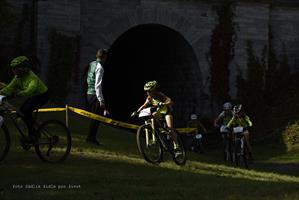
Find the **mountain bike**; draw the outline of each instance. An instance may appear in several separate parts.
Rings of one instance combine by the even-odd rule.
[[[224,160],[225,162],[229,162],[233,163],[234,162],[233,151],[233,146],[232,135],[231,131],[227,129],[226,125],[222,125],[221,127],[220,125],[220,133],[223,140],[224,156]]]
[[[35,119],[33,126],[33,132],[34,140],[29,142],[27,138],[28,134],[28,129],[25,123],[23,115],[15,110],[15,109],[12,105],[8,103],[7,98],[4,96],[0,95],[0,161],[2,161],[7,155],[9,151],[11,142],[10,138],[11,132],[5,122],[9,119],[20,135],[20,144],[23,149],[27,151],[32,147],[34,147],[36,153],[41,160],[46,162],[53,163],[61,162],[65,160],[68,156],[70,152],[72,143],[71,135],[69,130],[64,123],[57,120],[47,120],[43,122],[39,122]]]
[[[234,146],[234,159],[236,166],[239,166],[247,168],[249,167],[248,164],[248,160],[249,154],[248,147],[245,140],[244,131],[247,130],[243,127],[239,126],[233,128]]]
[[[137,116],[144,120],[144,124],[139,127],[137,131],[137,135],[136,136],[138,149],[139,151],[146,161],[154,164],[161,163],[163,159],[164,152],[169,152],[172,157],[174,161],[177,165],[184,165],[186,162],[186,153],[184,145],[181,138],[180,134],[176,131],[178,144],[180,149],[181,153],[180,155],[176,155],[172,138],[170,131],[167,127],[165,120],[155,118],[152,114],[155,108],[149,107],[142,110],[139,113],[135,112],[130,116]]]

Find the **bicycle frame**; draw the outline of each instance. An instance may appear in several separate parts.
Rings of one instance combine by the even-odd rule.
[[[19,133],[22,137],[25,137],[25,135],[16,121],[17,117],[18,117],[18,113],[15,111],[14,107],[7,102],[3,102],[4,105],[0,105],[0,116],[4,116],[3,117],[5,122],[7,120],[4,119],[9,118],[12,121],[14,126],[15,126]]]
[[[164,141],[160,134],[160,133],[165,132],[169,132],[169,131],[166,126],[166,124],[161,122],[161,119],[159,119],[153,116],[152,113],[152,107],[148,107],[139,112],[138,115],[139,118],[143,118],[144,120],[145,125],[149,125],[150,126],[152,131],[151,132],[152,134],[150,138],[148,129],[145,129],[146,145],[148,147],[150,147],[148,146],[157,142],[156,134],[158,136],[161,142],[164,149],[168,149],[167,146]],[[150,139],[151,138],[151,141]]]
[[[240,164],[239,161],[242,162],[242,160],[244,165],[247,169],[248,168],[247,153],[246,149],[247,145],[245,140],[244,129],[243,127],[236,127],[238,128],[242,128],[238,131],[233,130],[234,146],[235,159],[236,165],[238,165]],[[241,158],[241,160],[238,159]]]
[[[165,144],[164,140],[161,138],[160,133],[164,132],[168,132],[170,131],[166,128],[165,127],[164,123],[162,124],[159,119],[157,119],[152,116],[148,118],[150,119],[145,120],[145,124],[148,125],[150,125],[152,130],[152,142],[155,143],[157,142],[156,135],[156,133],[161,142],[164,149],[167,149],[167,144]],[[150,145],[149,134],[147,128],[146,130],[146,144],[147,146]]]

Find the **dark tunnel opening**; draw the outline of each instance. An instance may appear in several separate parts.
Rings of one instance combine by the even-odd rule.
[[[111,114],[111,118],[122,121],[133,123],[139,122],[138,120],[130,118],[130,114],[143,104],[146,98],[146,94],[143,90],[143,87],[146,82],[152,80],[157,80],[159,85],[159,90],[169,96],[175,102],[174,111],[175,126],[184,126],[188,117],[188,112],[191,112],[195,99],[195,95],[192,88],[195,76],[192,70],[195,67],[199,67],[197,60],[192,48],[181,34],[165,26],[154,24],[138,25],[130,29],[121,35],[112,45],[109,49],[108,59],[105,65],[104,86],[103,90],[107,106]]]

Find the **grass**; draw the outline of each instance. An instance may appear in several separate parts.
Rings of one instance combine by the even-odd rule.
[[[99,137],[105,146],[100,148],[89,145],[84,142],[88,124],[88,119],[71,113],[70,122],[73,139],[73,148],[70,156],[63,164],[50,164],[41,162],[33,151],[25,152],[18,146],[17,136],[13,134],[12,147],[7,157],[0,165],[0,200],[29,199],[57,199],[61,200],[68,199],[146,199],[195,199],[212,200],[216,199],[231,200],[237,199],[274,200],[294,200],[299,199],[299,172],[298,168],[299,154],[295,151],[285,153],[282,148],[277,148],[276,144],[257,144],[254,148],[256,153],[255,164],[252,169],[248,170],[222,164],[220,148],[211,141],[206,146],[206,154],[189,154],[187,164],[183,167],[175,165],[170,157],[166,157],[165,161],[159,165],[153,165],[146,162],[140,157],[137,148],[134,134],[128,131],[102,125],[99,131]],[[41,115],[42,118],[58,118],[63,120],[63,114],[50,113]]]

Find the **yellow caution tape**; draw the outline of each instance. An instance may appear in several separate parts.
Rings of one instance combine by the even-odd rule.
[[[38,109],[38,112],[51,112],[62,111],[66,111],[66,108],[41,108],[43,109]]]
[[[177,131],[181,133],[195,133],[197,130],[197,128],[176,128]]]
[[[137,129],[139,126],[127,123],[114,120],[113,120],[110,118],[105,117],[89,112],[82,109],[80,109],[72,107],[68,107],[69,109],[70,110],[76,113],[92,119],[96,120],[113,125],[119,126],[125,128],[133,129]]]
[[[125,128],[132,129],[138,129],[140,125],[136,125],[123,122],[111,119],[111,118],[104,117],[93,113],[85,110],[69,106],[66,106],[66,108],[46,108],[38,109],[38,112],[49,112],[66,111],[67,109],[73,111],[73,112],[91,119],[98,120],[98,121],[113,125]],[[177,131],[181,133],[192,133],[196,132],[197,129],[195,128],[176,128]]]

